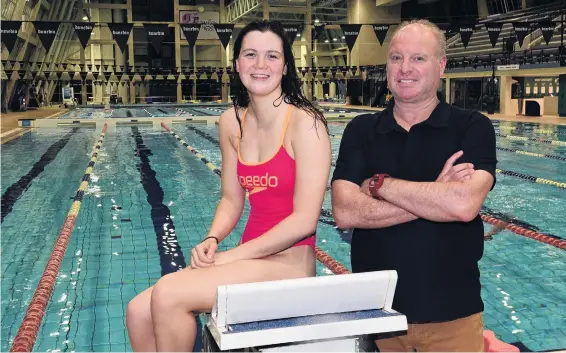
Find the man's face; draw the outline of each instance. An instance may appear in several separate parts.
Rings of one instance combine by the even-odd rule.
[[[427,100],[436,93],[440,78],[444,72],[446,57],[439,58],[439,44],[433,33],[428,27],[418,24],[413,24],[404,28],[394,36],[390,44],[387,62],[387,76],[389,88],[397,102],[418,103]]]

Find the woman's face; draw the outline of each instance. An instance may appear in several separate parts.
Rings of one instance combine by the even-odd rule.
[[[266,96],[276,91],[281,91],[281,80],[287,69],[283,52],[283,43],[280,37],[271,31],[262,32],[258,31],[251,31],[245,35],[239,55],[236,61],[236,67],[241,81],[250,95],[261,96]]]

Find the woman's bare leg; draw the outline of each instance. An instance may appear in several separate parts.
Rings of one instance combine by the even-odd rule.
[[[195,342],[196,332],[196,321],[193,312],[209,312],[212,308],[218,286],[230,284],[258,282],[311,276],[315,275],[315,263],[314,254],[303,256],[299,261],[297,256],[279,254],[263,259],[245,260],[218,266],[214,266],[193,270],[185,270],[169,274],[161,278],[154,287],[151,296],[151,317],[158,351],[192,351]],[[305,254],[313,250],[306,247],[298,247],[303,249],[292,249]]]
[[[152,352],[156,352],[156,344],[151,314],[151,295],[153,287],[151,287],[138,294],[128,305],[126,315],[126,324],[131,346],[134,351]]]

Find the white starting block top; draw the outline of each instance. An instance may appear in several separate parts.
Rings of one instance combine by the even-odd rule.
[[[206,325],[220,350],[238,349],[251,347],[281,345],[292,343],[322,340],[337,340],[370,334],[407,330],[407,321],[405,316],[391,309],[397,278],[397,271],[380,271],[374,272],[329,276],[222,286],[217,288],[217,299],[211,314],[206,316]]]

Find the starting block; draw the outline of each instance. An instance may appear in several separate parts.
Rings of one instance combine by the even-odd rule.
[[[408,330],[406,316],[391,309],[397,281],[397,271],[377,271],[362,273],[314,277],[286,280],[219,286],[215,303],[211,313],[204,315],[204,352],[233,351],[267,352],[316,351],[347,351],[354,352],[361,351],[361,340],[367,335]]]

